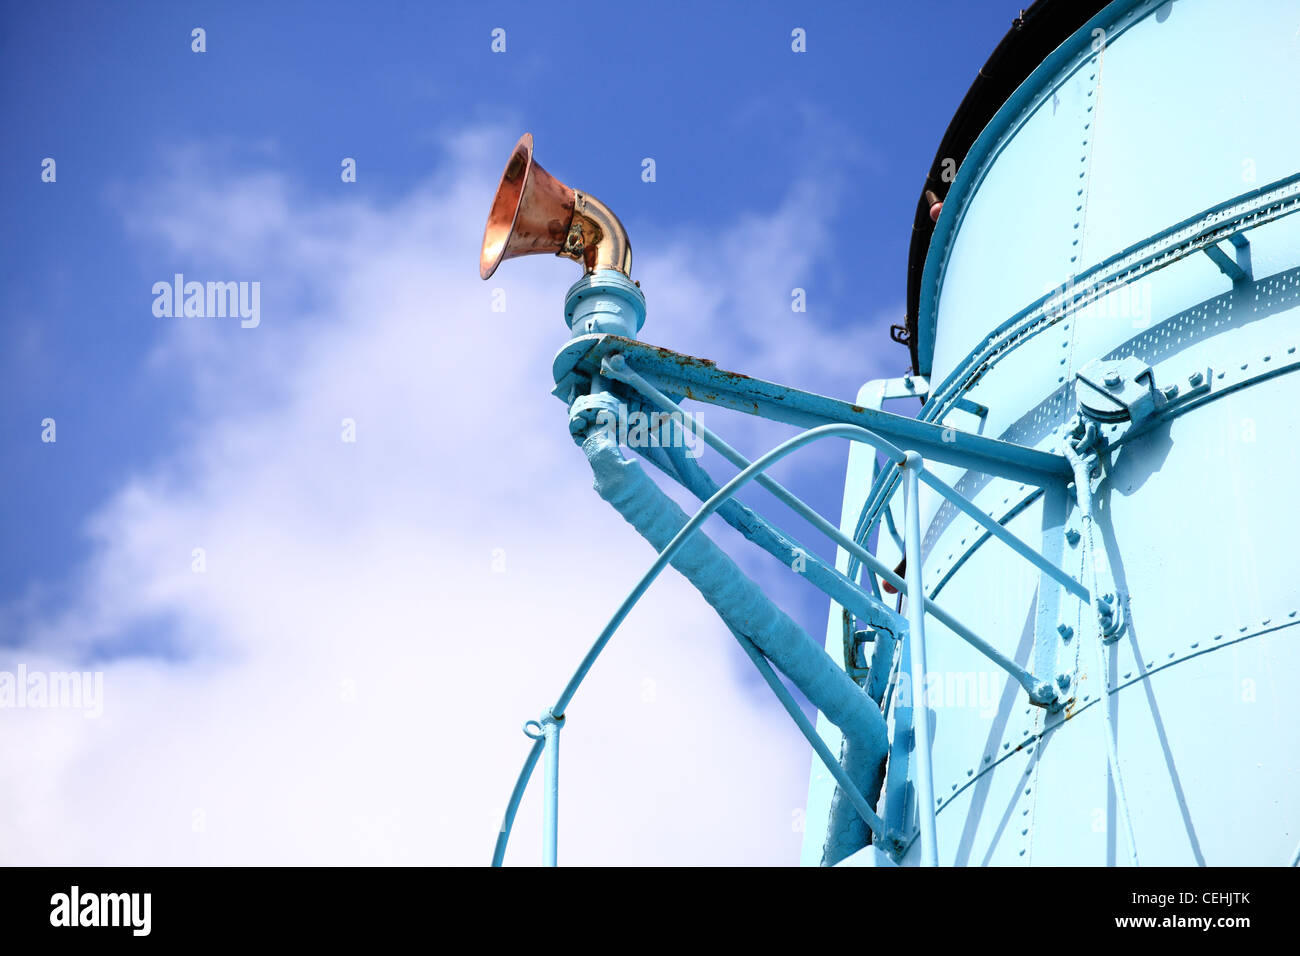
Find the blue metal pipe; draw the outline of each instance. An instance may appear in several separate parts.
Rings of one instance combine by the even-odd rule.
[[[564,719],[563,715],[557,717],[548,710],[541,720],[545,758],[543,850],[544,866],[557,867],[559,754],[560,732]]]
[[[1051,562],[1040,553],[1026,544],[997,521],[974,505],[969,499],[929,472],[922,469],[919,473],[919,479],[934,489],[964,513],[971,517],[993,535],[1065,587],[1070,592],[1085,602],[1090,600],[1089,590],[1062,569]]]
[[[871,444],[878,440],[873,433],[854,425],[824,425],[804,432],[784,442],[761,457],[729,481],[693,515],[672,540],[629,593],[586,654],[552,710],[563,712],[604,647],[630,611],[694,531],[742,487],[771,466],[808,444],[828,437],[848,437]],[[617,445],[611,442],[618,461],[625,466],[634,466],[617,453]],[[642,481],[653,484],[638,466],[635,473]]]
[[[896,649],[903,632],[892,635],[877,629],[868,674],[864,687],[870,697],[882,706],[882,710],[887,712],[884,702],[892,677]]]
[[[843,761],[845,770],[861,792],[879,792],[888,740],[883,715],[863,690],[720,549],[705,535],[686,536],[739,487],[781,457],[815,439],[837,435],[874,440],[874,436],[855,426],[831,425],[806,432],[764,456],[731,481],[691,519],[645,473],[639,464],[622,456],[616,440],[602,429],[592,429],[582,444],[595,476],[595,489],[661,553],[658,565],[669,560],[701,593],[727,625],[750,640],[843,732],[846,743]],[[870,830],[851,805],[831,820],[824,861],[832,864],[867,844]],[[676,541],[676,554],[667,549]]]
[[[798,542],[780,528],[772,524],[737,499],[733,498],[718,508],[718,515],[747,539],[759,546],[789,568],[798,560],[804,565],[799,574],[834,600],[860,618],[874,621],[887,620],[896,625],[895,631],[901,633],[903,622],[900,616]],[[681,449],[670,448],[668,458],[673,467],[668,473],[703,502],[718,491],[720,487],[710,474],[694,460],[685,455],[675,454]],[[660,466],[654,455],[646,455],[647,459]],[[643,452],[663,449],[637,449]]]
[[[912,712],[914,724],[914,749],[916,756],[916,790],[921,841],[921,862],[923,866],[938,866],[929,710],[924,699],[926,683],[925,616],[923,601],[908,598],[909,635],[906,639],[909,645],[912,685]],[[915,452],[909,451],[904,467],[905,495],[905,522],[904,535],[907,579],[911,594],[918,596],[923,594],[918,479],[923,467],[923,459]]]
[[[552,372],[557,385],[553,393],[563,397],[599,371],[602,359],[618,352],[666,391],[805,429],[831,423],[854,424],[897,445],[921,450],[932,460],[1036,484],[1068,476],[1068,464],[1057,454],[862,406],[719,369],[713,362],[612,335],[576,337],[563,348],[553,363]]]
[[[542,753],[543,747],[542,737],[529,734],[534,742],[528,753],[511,793],[496,841],[491,866],[496,867],[502,866],[516,815],[534,768]]]

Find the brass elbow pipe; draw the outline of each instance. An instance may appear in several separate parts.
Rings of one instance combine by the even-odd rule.
[[[585,275],[601,269],[615,270],[630,277],[632,259],[630,242],[623,224],[603,202],[558,180],[533,159],[533,136],[526,132],[515,145],[495,194],[485,228],[480,258],[480,276],[487,280],[504,259],[548,252],[583,263]]]
[[[599,269],[614,269],[630,277],[632,258],[630,242],[625,229],[615,214],[601,200],[574,189],[574,212],[568,229],[564,247],[557,254],[583,263],[585,274]]]

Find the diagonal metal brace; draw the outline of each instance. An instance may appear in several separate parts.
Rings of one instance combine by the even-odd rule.
[[[1221,271],[1230,278],[1235,286],[1254,281],[1249,242],[1242,233],[1236,233],[1228,237],[1228,241],[1235,251],[1233,256],[1224,250],[1221,243],[1205,246],[1203,250]]]
[[[553,363],[554,394],[565,400],[574,386],[582,393],[593,376],[600,376],[602,359],[621,353],[645,379],[667,394],[681,396],[804,428],[830,424],[851,424],[867,429],[901,447],[915,449],[927,459],[1041,486],[1070,479],[1070,467],[1061,455],[976,434],[944,425],[874,409],[720,369],[713,362],[618,336],[606,334],[579,336],[563,346]]]

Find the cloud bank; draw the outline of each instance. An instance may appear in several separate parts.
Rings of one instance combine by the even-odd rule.
[[[485,863],[527,741],[518,728],[548,705],[600,627],[654,555],[593,493],[584,459],[568,439],[564,407],[548,395],[550,359],[566,333],[559,313],[568,270],[544,258],[511,263],[485,285],[473,269],[486,202],[509,137],[492,129],[451,137],[439,173],[394,203],[305,195],[278,172],[223,172],[193,152],[177,156],[166,178],[123,205],[126,238],[152,276],[261,282],[261,325],[242,330],[237,319],[155,319],[143,281],[138,321],[157,323],[157,344],[140,374],[180,376],[190,390],[178,407],[180,440],[167,457],[128,477],[87,524],[88,555],[58,588],[60,604],[34,598],[4,610],[16,639],[0,651],[0,668],[103,671],[103,716],[93,720],[72,709],[5,710],[0,716],[0,857],[12,864]],[[656,583],[600,661],[570,711],[562,746],[561,863],[795,863],[810,752],[704,603],[671,572]],[[776,379],[823,388],[869,378],[879,323],[832,329],[817,312],[791,313],[790,291],[826,251],[826,236],[807,224],[832,209],[833,188],[813,177],[721,232],[709,264],[672,234],[638,245],[637,271],[651,303],[646,338]],[[781,597],[802,603],[804,624],[818,639],[826,607],[762,554],[742,557]],[[538,862],[540,798],[524,801],[508,862]],[[843,453],[824,450],[781,477],[838,487]],[[739,419],[726,433],[755,455],[782,434]],[[504,289],[506,311],[492,312],[492,288]]]

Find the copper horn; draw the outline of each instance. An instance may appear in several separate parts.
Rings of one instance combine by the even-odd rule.
[[[504,260],[527,255],[551,253],[583,263],[585,274],[600,269],[614,269],[630,277],[631,250],[626,231],[615,215],[602,202],[557,180],[533,159],[533,136],[526,132],[515,145],[495,194],[486,223],[480,259],[480,276],[486,281]]]

